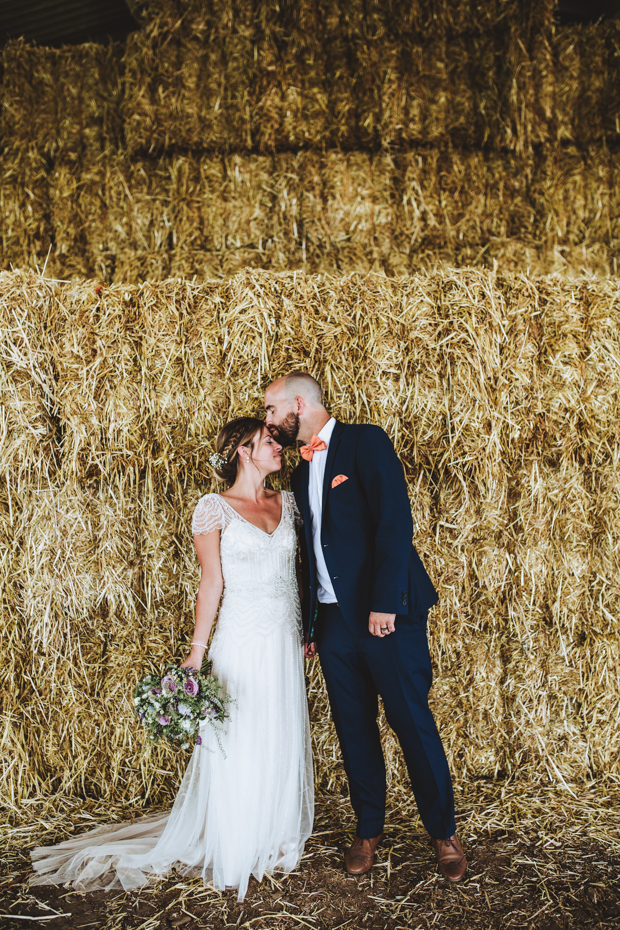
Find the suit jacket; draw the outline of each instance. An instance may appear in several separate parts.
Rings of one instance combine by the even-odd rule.
[[[368,619],[371,611],[398,614],[423,614],[438,601],[438,596],[412,543],[413,524],[403,469],[390,439],[380,427],[369,425],[347,425],[337,422],[329,442],[323,489],[321,542],[327,567],[344,619],[354,633],[369,636]],[[305,632],[310,643],[314,639],[317,608],[317,581],[308,488],[309,484],[309,463],[302,459],[291,476],[291,486],[304,521],[305,532],[302,536],[302,564],[304,587],[302,610]],[[333,479],[340,474],[348,479],[332,488]]]

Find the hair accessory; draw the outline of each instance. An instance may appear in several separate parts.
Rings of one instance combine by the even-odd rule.
[[[209,458],[209,462],[213,468],[218,469],[222,468],[224,465],[228,464],[228,459],[223,456],[218,452],[212,453]]]

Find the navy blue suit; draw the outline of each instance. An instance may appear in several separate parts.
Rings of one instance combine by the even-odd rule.
[[[358,835],[363,838],[376,837],[383,829],[385,810],[385,768],[377,723],[378,695],[382,697],[387,719],[401,743],[422,821],[433,838],[444,839],[455,833],[452,786],[446,758],[428,703],[432,674],[426,634],[427,612],[439,599],[412,543],[413,523],[403,470],[387,433],[372,425],[347,425],[336,422],[328,447],[323,490],[321,545],[338,604],[319,606],[308,489],[310,465],[302,459],[290,481],[306,527],[301,546],[304,590],[302,609],[308,641],[316,641],[358,824]],[[370,635],[368,624],[370,611],[396,614],[395,632],[383,638]],[[333,478],[344,475],[348,479],[332,488]]]

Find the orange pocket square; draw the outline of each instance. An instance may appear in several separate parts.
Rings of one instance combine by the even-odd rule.
[[[335,477],[332,482],[331,487],[334,488],[346,481],[349,480],[347,476],[341,474]]]

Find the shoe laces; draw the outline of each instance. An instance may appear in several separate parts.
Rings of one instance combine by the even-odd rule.
[[[437,845],[437,854],[441,859],[448,853],[450,849],[454,850],[457,854],[462,855],[462,851],[457,844],[456,837],[452,837],[436,841]]]

